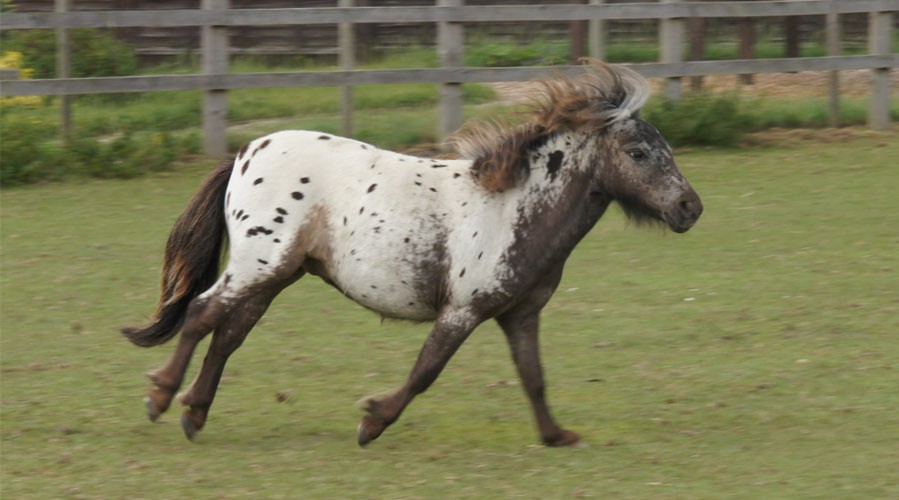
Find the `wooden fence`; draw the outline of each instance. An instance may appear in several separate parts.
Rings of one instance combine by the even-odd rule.
[[[341,86],[344,134],[351,128],[351,89],[352,85],[406,83],[434,83],[441,84],[439,137],[444,137],[461,125],[461,83],[529,80],[555,70],[568,74],[578,70],[571,66],[552,67],[463,68],[464,24],[506,21],[590,21],[589,42],[592,57],[604,57],[603,22],[609,20],[658,19],[660,24],[660,62],[630,65],[645,76],[666,78],[665,93],[674,100],[680,97],[681,78],[707,75],[810,71],[872,70],[869,124],[873,129],[887,129],[890,119],[890,68],[899,67],[899,55],[891,53],[893,17],[899,9],[899,0],[807,0],[700,2],[663,0],[659,3],[604,4],[602,0],[592,0],[586,5],[465,6],[462,0],[437,0],[437,5],[425,7],[352,7],[352,0],[340,0],[339,8],[229,9],[229,0],[202,0],[202,9],[123,11],[67,11],[69,0],[57,0],[57,13],[6,13],[0,21],[0,29],[57,29],[62,41],[66,30],[77,28],[122,28],[142,26],[172,27],[189,26],[201,27],[202,74],[181,75],[80,78],[2,81],[2,95],[57,95],[184,90],[203,90],[203,146],[209,155],[224,155],[228,89],[306,86]],[[741,18],[795,16],[828,16],[828,57],[715,61],[683,61],[686,25],[690,18]],[[228,73],[228,27],[295,25],[337,24],[340,28],[340,70],[313,72]],[[353,69],[352,30],[346,28],[354,24],[383,22],[436,23],[440,68],[368,70]],[[839,15],[864,12],[869,18],[867,55],[845,56],[839,53]],[[59,74],[66,75],[64,53]],[[831,95],[839,96],[836,85]]]

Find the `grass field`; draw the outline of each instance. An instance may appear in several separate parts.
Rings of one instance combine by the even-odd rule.
[[[607,215],[572,255],[563,284],[543,316],[543,348],[551,401],[561,424],[580,433],[586,445],[572,450],[538,447],[529,407],[515,376],[502,336],[492,323],[475,332],[431,390],[414,402],[400,420],[366,450],[355,446],[356,400],[367,394],[395,388],[404,379],[428,327],[380,320],[311,278],[285,291],[230,363],[206,428],[194,444],[182,437],[175,407],[155,425],[146,421],[141,400],[149,385],[140,373],[165,363],[173,345],[144,351],[129,344],[117,333],[118,326],[142,324],[155,306],[161,252],[169,229],[209,164],[127,181],[83,181],[2,191],[2,392],[0,449],[2,498],[505,498],[896,498],[899,494],[899,279],[897,129],[887,134],[864,133],[843,143],[797,141],[789,146],[683,152],[678,163],[705,201],[704,218],[686,235],[628,227],[618,212]]]

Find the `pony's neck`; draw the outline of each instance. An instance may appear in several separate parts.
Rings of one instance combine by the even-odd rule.
[[[595,224],[609,205],[608,201],[591,196],[595,169],[602,167],[602,160],[597,152],[600,139],[596,134],[572,131],[564,131],[553,134],[544,142],[528,151],[527,157],[530,162],[530,171],[528,177],[514,193],[509,193],[517,198],[517,210],[521,216],[519,224],[528,226],[528,233],[543,236],[538,240],[555,250],[567,255]]]

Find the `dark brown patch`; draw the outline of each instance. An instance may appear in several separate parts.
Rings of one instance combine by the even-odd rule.
[[[240,149],[238,155],[237,159],[238,161],[242,159],[249,147],[249,143],[247,143]]]
[[[330,140],[331,138],[331,136],[326,135],[322,135],[317,138],[320,140]]]
[[[300,181],[302,184],[306,184],[310,182],[310,178],[308,177],[302,177],[300,180]]]
[[[253,184],[256,185],[258,185],[262,183],[264,179],[260,177],[255,180]]]
[[[244,221],[248,219],[249,218],[249,214],[245,214],[239,219],[242,221]]]
[[[466,272],[466,268],[463,268],[460,273],[459,276],[460,278],[464,276]]]
[[[268,261],[261,259],[257,259],[258,262],[264,265],[267,265],[268,263]]]
[[[241,168],[241,175],[244,175],[247,170],[249,166],[250,160],[248,159],[243,165]]]
[[[447,164],[434,164],[430,167],[433,168],[444,168],[448,166]]]
[[[294,191],[296,192],[292,192],[291,195],[295,200],[302,200],[304,197],[303,193],[298,191]]]
[[[243,209],[242,209],[238,211],[235,217],[237,219],[241,219],[244,213]]]
[[[454,173],[453,176],[453,178],[458,178],[462,175],[459,173]]]
[[[368,149],[366,145],[364,144],[362,144],[360,145],[363,150],[367,150]]]
[[[344,216],[343,219],[343,225],[346,226],[347,224],[347,217]]]
[[[257,151],[262,149],[266,147],[270,144],[271,140],[269,139],[264,140],[257,149]]]
[[[433,187],[429,188],[429,190],[436,193],[438,191],[434,188]]]
[[[367,189],[367,193],[372,193],[376,188],[377,184],[373,184]]]
[[[278,207],[277,209],[276,207],[276,212],[282,215],[287,215],[288,213],[286,210],[280,207]]]
[[[359,212],[360,216],[364,211],[364,206],[362,207],[360,207]]]
[[[547,176],[551,181],[555,181],[561,168],[564,157],[564,152],[557,150],[549,154],[547,166]]]
[[[417,186],[422,186],[422,183],[417,181],[416,181],[413,183]]]
[[[282,216],[278,216],[274,218],[273,221],[277,223],[283,223],[284,221],[283,217]]]

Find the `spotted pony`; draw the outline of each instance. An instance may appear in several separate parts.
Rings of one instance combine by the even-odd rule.
[[[462,160],[427,159],[386,151],[355,140],[312,131],[280,131],[253,141],[241,149],[235,158],[212,172],[175,224],[165,249],[161,298],[152,325],[122,331],[137,346],[156,346],[182,333],[169,364],[149,374],[153,386],[145,402],[149,418],[154,421],[171,405],[198,342],[214,330],[203,365],[191,386],[177,398],[187,407],[181,420],[185,435],[192,440],[204,425],[227,359],[240,345],[278,293],[308,273],[319,277],[354,301],[384,317],[435,323],[406,381],[397,391],[364,400],[364,415],[358,427],[358,444],[367,445],[399,418],[406,405],[430,386],[455,352],[478,325],[493,317],[507,338],[515,364],[534,411],[541,441],[550,446],[575,444],[579,435],[557,425],[548,408],[538,347],[538,317],[559,284],[566,258],[614,201],[635,221],[656,221],[681,234],[694,226],[702,211],[702,201],[677,169],[669,145],[654,127],[640,118],[639,111],[649,95],[647,81],[630,69],[593,62],[577,76],[542,82],[531,121],[517,127],[479,126],[462,133],[456,140]],[[223,271],[219,261],[226,240],[229,246]]]

